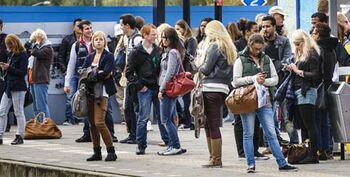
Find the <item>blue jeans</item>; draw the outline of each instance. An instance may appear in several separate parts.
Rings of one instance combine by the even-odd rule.
[[[25,124],[26,122],[24,112],[24,106],[23,108],[26,91],[15,91],[11,92],[11,98],[8,98],[8,96],[5,91],[1,99],[0,108],[0,139],[2,139],[7,123],[8,117],[8,113],[12,105],[13,105],[14,109],[14,111],[17,121],[18,129],[16,133],[16,135],[21,135],[19,136],[24,137]]]
[[[35,83],[31,85],[30,90],[31,88],[31,93],[33,97],[33,104],[34,116],[41,112],[44,112],[46,117],[50,117],[50,114],[48,104],[48,84],[40,83]]]
[[[278,140],[277,139],[273,117],[274,116],[273,109],[270,107],[264,106],[264,107],[257,109],[256,112],[250,113],[241,114],[241,119],[243,127],[243,144],[248,166],[250,166],[255,165],[253,140],[255,120],[256,116],[257,116],[263,129],[268,142],[269,146],[271,149],[273,156],[275,157],[279,167],[284,167],[287,163],[281,151]]]
[[[137,93],[139,105],[139,111],[137,115],[136,134],[136,140],[138,144],[139,145],[146,146],[147,142],[147,123],[150,118],[152,100],[156,93],[154,90],[148,89],[144,92],[140,92],[140,91]]]
[[[162,100],[160,100],[160,111],[161,121],[164,126],[167,133],[169,137],[169,141],[168,146],[177,149],[181,147],[180,145],[179,138],[177,132],[177,128],[173,120],[176,113],[176,102],[177,98],[171,98],[167,96],[164,96]]]
[[[333,146],[332,136],[331,132],[331,128],[330,115],[328,110],[322,109],[318,109],[317,114],[318,114],[317,119],[318,117],[317,123],[318,121],[319,135],[319,142],[318,149],[326,151],[328,154],[332,152]]]
[[[158,92],[158,90],[157,90],[152,100],[153,106],[153,116],[154,120],[157,120],[158,125],[161,137],[161,138],[166,145],[168,145],[169,141],[169,138],[166,130],[164,126],[161,122],[160,111],[160,102],[157,94]]]
[[[114,123],[112,115],[112,99],[115,99],[115,96],[113,95],[108,98],[108,107],[107,109],[105,121],[106,125],[110,132],[113,137],[114,134]],[[88,119],[85,119],[84,122],[83,133],[84,135],[82,136],[90,137],[90,127]]]
[[[78,83],[79,78],[77,76],[73,76],[71,79],[69,86],[70,90],[70,93],[66,94],[66,108],[65,112],[66,120],[71,123],[73,124],[77,123],[76,122],[75,118],[72,113],[71,101],[73,96],[76,92],[77,91]]]

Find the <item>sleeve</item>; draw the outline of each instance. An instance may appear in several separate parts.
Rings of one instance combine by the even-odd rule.
[[[235,62],[233,72],[234,72],[233,77],[233,85],[236,87],[238,87],[246,85],[253,84],[254,82],[254,77],[256,76],[248,76],[242,77],[243,70],[243,66],[240,58],[238,58]]]
[[[68,56],[66,56],[68,48],[69,43],[68,42],[66,38],[67,38],[66,36],[64,39],[63,37],[61,44],[59,48],[58,56],[58,60],[60,68],[61,68],[62,72],[66,72],[67,68],[66,63],[66,57]]]
[[[286,38],[286,40],[283,53],[283,57],[281,61],[281,63],[287,63],[287,61],[292,55],[292,50],[290,42],[288,38]]]
[[[206,76],[210,75],[211,72],[213,72],[216,63],[220,55],[220,52],[217,45],[215,44],[208,46],[208,51],[206,57],[206,58],[203,65],[201,66],[199,70]]]
[[[75,68],[77,56],[75,49],[76,44],[75,42],[72,46],[70,53],[70,57],[67,68],[66,73],[64,86],[67,87],[71,86],[69,84],[72,77],[74,76],[75,72]]]
[[[113,70],[114,66],[114,58],[112,53],[108,52],[108,53],[105,58],[103,62],[103,70],[99,70],[96,77],[98,81],[102,81],[106,79],[108,76],[109,75],[110,75]]]
[[[197,47],[197,43],[195,39],[192,37],[188,39],[188,43],[187,44],[186,49],[189,53],[190,54],[193,56],[195,56]]]
[[[269,57],[270,63],[269,65],[270,69],[270,78],[265,79],[265,83],[264,81],[263,85],[269,87],[276,86],[278,83],[278,79],[279,79],[275,68],[273,63],[271,59]]]
[[[317,57],[319,57],[319,55],[317,54],[311,54],[309,60],[306,62],[309,62],[310,71],[304,71],[304,79],[310,81],[317,81],[319,78],[319,67],[320,69],[319,61]]]
[[[19,55],[19,59],[18,60],[20,61],[20,65],[19,68],[14,68],[16,67],[9,66],[8,71],[10,74],[18,76],[23,76],[23,77],[27,74],[28,58],[26,54],[24,53],[23,53]]]
[[[344,46],[339,42],[338,43],[338,44],[336,48],[337,54],[337,59],[339,63],[343,66],[350,66],[350,56],[347,52]]]
[[[32,55],[38,59],[42,59],[47,60],[45,59],[51,60],[53,57],[53,51],[52,47],[45,47],[39,48],[39,46],[37,43],[32,50],[31,56]]]
[[[133,50],[129,55],[129,61],[126,66],[125,75],[125,76],[129,82],[136,82],[137,80],[136,71],[137,61],[136,63],[137,59],[137,53],[136,55],[137,51],[135,50]]]
[[[169,52],[168,57],[167,68],[166,73],[164,78],[160,84],[160,89],[158,89],[162,92],[164,92],[167,80],[168,81],[170,81],[175,74],[177,67],[178,69],[180,64],[179,60],[180,60],[176,50],[173,49]]]

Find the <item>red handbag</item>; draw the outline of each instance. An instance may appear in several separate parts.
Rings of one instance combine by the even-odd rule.
[[[182,64],[182,62],[180,59],[181,72],[177,75],[174,76],[171,80],[166,82],[166,85],[165,92],[168,97],[175,97],[185,95],[185,94],[190,92],[195,86],[195,82],[192,79],[192,74],[189,72],[185,72],[184,68]]]

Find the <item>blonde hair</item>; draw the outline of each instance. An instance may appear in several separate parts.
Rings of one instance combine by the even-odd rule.
[[[43,38],[43,42],[44,44],[47,40],[47,36],[45,32],[46,31],[44,31],[41,29],[35,29],[37,30],[33,31],[30,37],[30,41],[33,42],[35,42],[36,38],[39,37]]]
[[[312,49],[313,49],[318,53],[316,54],[320,54],[320,49],[319,47],[313,38],[311,38],[309,34],[304,31],[305,30],[297,29],[293,34],[293,43],[296,42],[303,42],[303,47],[302,51],[298,51],[293,44],[293,48],[295,55],[296,61],[303,61],[307,60],[309,56]]]
[[[231,38],[223,24],[219,21],[215,20],[213,20],[206,25],[205,32],[206,36],[204,44],[204,51],[207,51],[210,44],[214,43],[217,44],[219,49],[224,56],[226,56],[227,62],[229,65],[233,65],[235,60],[237,56],[236,47],[235,47]],[[204,63],[206,55],[203,55],[200,63]]]
[[[92,43],[92,45],[95,49],[94,40],[94,39],[98,37],[102,37],[104,40],[104,47],[108,46],[107,45],[107,41],[105,33],[102,31],[98,31],[94,32],[94,33],[92,37],[92,41],[91,39]]]
[[[161,41],[161,35],[166,28],[170,28],[171,26],[170,25],[166,23],[163,23],[157,27],[157,37],[156,44],[159,45]]]
[[[16,54],[22,52],[26,51],[25,50],[25,49],[19,38],[14,34],[8,34],[5,39],[5,44],[8,49],[8,44],[12,44],[10,45],[12,46],[10,50],[14,53]]]

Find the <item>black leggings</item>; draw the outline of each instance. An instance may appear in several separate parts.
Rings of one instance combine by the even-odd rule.
[[[300,125],[302,133],[302,138],[304,142],[308,137],[310,140],[310,147],[309,156],[316,157],[317,157],[318,133],[316,118],[316,109],[314,105],[308,104],[304,104],[302,105],[298,105],[298,109],[300,118]]]
[[[223,93],[215,92],[204,92],[203,94],[204,100],[205,114],[207,118],[205,129],[206,135],[208,138],[217,139],[221,138],[221,133],[219,128],[222,120],[221,117],[221,109],[224,104],[225,99],[227,95]]]

